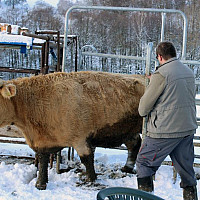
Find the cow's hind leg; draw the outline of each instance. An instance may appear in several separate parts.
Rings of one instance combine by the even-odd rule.
[[[50,154],[48,153],[42,153],[38,152],[37,154],[39,162],[39,174],[35,187],[36,185],[36,188],[40,190],[44,190],[46,189],[46,185],[48,181],[48,168],[49,158]]]
[[[127,147],[128,151],[128,155],[127,160],[125,165],[121,170],[124,172],[130,173],[134,173],[134,171],[133,171],[137,156],[138,153],[141,145],[141,138],[139,134],[137,135],[136,135],[134,139],[130,141],[125,142],[125,144]]]
[[[92,182],[96,180],[97,177],[95,173],[94,164],[94,150],[91,150],[90,154],[86,155],[84,155],[80,156],[80,157],[82,164],[84,164],[86,168],[86,172],[88,179],[88,180]]]

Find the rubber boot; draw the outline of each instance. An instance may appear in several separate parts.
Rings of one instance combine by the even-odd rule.
[[[188,186],[184,188],[183,189],[183,199],[186,200],[198,200],[197,194],[197,190],[196,186]]]
[[[153,180],[152,176],[148,176],[148,177],[141,178],[137,178],[138,185],[138,189],[141,190],[148,192],[153,192],[154,190]]]

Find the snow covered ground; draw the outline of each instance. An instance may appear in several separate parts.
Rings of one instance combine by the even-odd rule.
[[[74,200],[78,199],[83,200],[95,200],[98,192],[101,188],[106,187],[120,186],[133,188],[137,188],[136,174],[129,174],[123,173],[119,170],[125,162],[127,156],[127,152],[123,150],[116,150],[97,148],[95,155],[95,169],[98,174],[98,178],[95,184],[86,184],[82,181],[84,177],[81,177],[80,170],[84,169],[84,166],[78,162],[78,158],[76,154],[74,162],[68,162],[64,160],[65,164],[61,164],[61,168],[66,168],[67,165],[73,166],[74,165],[79,168],[79,172],[76,167],[69,172],[61,174],[57,174],[55,164],[52,169],[49,169],[49,182],[45,191],[40,191],[35,188],[36,176],[37,171],[34,164],[6,164],[6,161],[1,161],[0,166],[0,200],[14,200],[16,199],[25,200],[29,199],[34,200],[58,200],[56,199],[65,200]],[[176,183],[173,183],[173,170],[171,166],[161,166],[156,175],[154,185],[155,183],[155,194],[167,200],[182,200],[182,191],[179,187],[180,177],[178,177]],[[0,155],[20,155],[33,157],[34,153],[27,145],[11,144],[0,144]],[[66,148],[61,154],[66,158],[67,150]],[[198,180],[198,194],[200,197],[200,184]],[[200,173],[200,169],[195,168],[196,173]]]
[[[49,182],[45,191],[40,191],[35,188],[37,170],[33,164],[28,163],[22,164],[22,162],[17,162],[9,164],[9,159],[1,160],[0,163],[0,200],[59,200],[95,200],[98,192],[101,188],[106,187],[122,186],[123,187],[137,188],[136,174],[129,174],[123,173],[119,170],[125,163],[127,156],[127,151],[110,149],[97,148],[95,154],[95,169],[98,174],[98,178],[95,184],[85,184],[83,180],[85,176],[81,176],[80,170],[84,170],[84,166],[79,163],[79,158],[75,153],[75,162],[69,162],[64,158],[67,158],[67,148],[62,151],[63,159],[63,164],[61,164],[61,168],[66,168],[67,166],[76,167],[68,172],[61,174],[57,174],[55,164],[53,168],[49,170]],[[153,193],[167,200],[182,200],[182,189],[179,188],[180,178],[178,175],[176,182],[173,181],[173,168],[170,166],[162,165],[157,172],[154,183],[155,187],[155,192]],[[34,157],[34,152],[26,145],[0,143],[0,155],[10,155]],[[200,180],[197,181],[198,196],[200,197]],[[195,168],[195,173],[200,174],[200,168]],[[200,150],[195,147],[195,152],[199,154]],[[198,108],[197,116],[200,116],[200,109]],[[200,127],[197,131],[197,135],[200,135]],[[200,162],[197,158],[194,162]]]

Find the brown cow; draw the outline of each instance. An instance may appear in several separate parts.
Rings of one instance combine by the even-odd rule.
[[[94,168],[94,153],[95,147],[114,147],[119,146],[124,143],[128,149],[128,158],[124,170],[129,171],[133,169],[138,151],[141,143],[141,139],[138,133],[141,133],[142,119],[138,113],[138,107],[139,101],[144,92],[143,77],[134,75],[125,75],[97,72],[78,72],[76,73],[56,73],[45,75],[41,75],[28,78],[22,78],[14,80],[1,82],[0,93],[0,127],[7,125],[13,124],[21,129],[28,145],[38,154],[39,160],[39,176],[36,183],[37,189],[46,189],[46,184],[48,181],[48,174],[47,170],[48,166],[49,154],[56,152],[67,146],[71,146],[75,148],[82,162],[85,165],[88,178],[92,181],[96,180],[96,176]]]

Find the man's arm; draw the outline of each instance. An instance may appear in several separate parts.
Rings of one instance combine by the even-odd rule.
[[[145,93],[144,94],[140,100],[138,111],[141,116],[145,116],[149,114],[149,113],[153,108],[157,100],[163,91],[165,87],[165,77],[164,77],[158,72],[157,72],[151,76],[150,83],[146,89]]]

